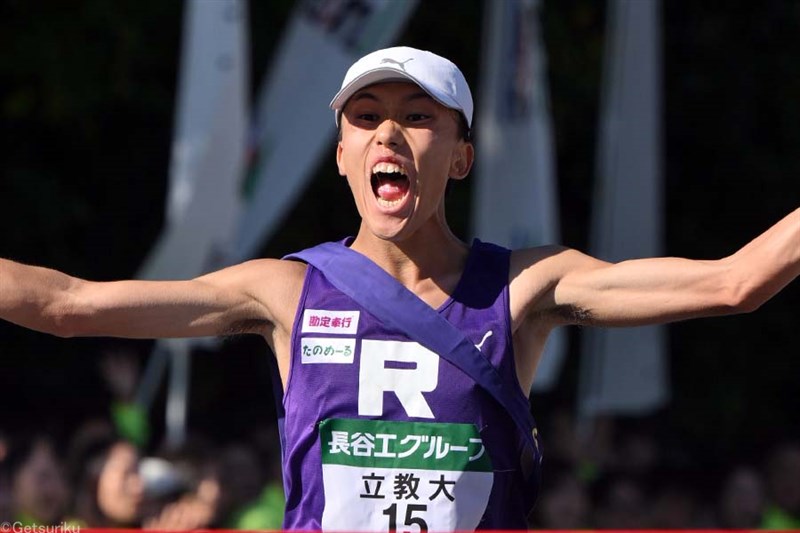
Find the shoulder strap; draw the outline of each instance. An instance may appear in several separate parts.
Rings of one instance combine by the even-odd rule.
[[[287,256],[283,259],[299,259],[313,266],[322,272],[331,284],[361,305],[388,326],[395,328],[450,362],[463,371],[486,390],[508,411],[532,449],[537,449],[533,435],[534,423],[529,404],[521,395],[513,395],[494,367],[460,331],[442,316],[373,262],[365,256],[339,243],[328,242]],[[396,307],[398,303],[411,311],[397,314]]]

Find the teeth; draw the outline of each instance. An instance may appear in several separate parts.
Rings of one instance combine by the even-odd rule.
[[[398,199],[389,201],[379,197],[375,198],[381,206],[388,208],[394,207],[402,203],[403,202],[403,198]]]
[[[406,175],[405,169],[404,169],[399,165],[391,163],[385,162],[380,162],[375,165],[372,169],[372,174],[379,173],[398,173],[404,175]]]

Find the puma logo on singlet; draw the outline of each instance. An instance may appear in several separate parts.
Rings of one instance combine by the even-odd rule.
[[[490,330],[486,332],[486,333],[479,344],[475,345],[476,348],[480,351],[485,341],[494,333]]]
[[[400,62],[390,58],[385,58],[381,60],[381,64],[390,63],[397,65],[401,70],[406,71],[405,66],[405,64],[414,59],[415,58],[410,58],[404,61]]]

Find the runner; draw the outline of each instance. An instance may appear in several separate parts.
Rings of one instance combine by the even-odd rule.
[[[285,394],[283,440],[287,529],[380,530],[417,527],[422,530],[527,528],[526,516],[536,493],[541,455],[526,398],[548,333],[559,325],[632,326],[752,311],[800,275],[800,208],[732,255],[714,262],[662,257],[609,264],[568,248],[551,246],[511,251],[479,241],[466,245],[451,233],[444,215],[444,193],[448,181],[466,178],[475,155],[469,136],[473,106],[470,90],[459,69],[444,57],[411,48],[397,47],[371,53],[352,65],[331,104],[339,130],[336,158],[340,175],[347,177],[361,220],[356,237],[297,255],[301,260],[258,259],[186,281],[147,281],[89,282],[52,270],[0,260],[0,317],[22,326],[62,336],[111,336],[137,338],[188,337],[260,333],[275,353]]]

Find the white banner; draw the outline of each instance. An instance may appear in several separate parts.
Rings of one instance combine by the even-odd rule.
[[[188,279],[223,266],[230,251],[240,207],[239,185],[244,166],[248,107],[249,62],[246,0],[188,0],[185,5],[182,50],[170,171],[169,191],[164,230],[137,274],[141,279]],[[158,342],[150,359],[136,398],[147,408],[166,368],[165,361],[169,355],[171,360],[166,419],[168,445],[179,446],[185,438],[188,403],[191,344],[188,339],[165,339]]]
[[[663,227],[661,149],[661,66],[659,8],[659,0],[613,0],[610,5],[598,157],[598,175],[590,245],[592,254],[607,261],[662,255]],[[660,326],[634,328],[585,330],[580,379],[580,411],[584,416],[607,412],[643,414],[662,406],[669,398],[665,354],[665,329]]]
[[[546,59],[539,26],[538,0],[498,0],[486,3],[485,34],[481,95],[477,125],[477,181],[474,194],[473,232],[478,238],[512,248],[519,248],[556,243],[560,240],[556,191],[555,156],[546,77]],[[566,346],[566,334],[561,328],[550,334],[532,390],[546,390],[553,386],[563,362]]]
[[[346,71],[355,60],[369,52],[390,45],[416,7],[417,0],[362,0],[345,2],[338,0],[304,0],[296,9],[261,94],[252,140],[254,151],[244,186],[247,208],[238,225],[235,260],[252,258],[281,221],[307,183],[320,159],[331,147],[335,127],[333,113],[327,106],[338,89]]]
[[[186,3],[175,129],[172,150],[166,224],[161,236],[140,270],[139,277],[147,279],[177,279],[190,278],[220,266],[222,259],[228,252],[239,211],[239,188],[244,162],[248,106],[247,2],[240,0],[191,0]]]

